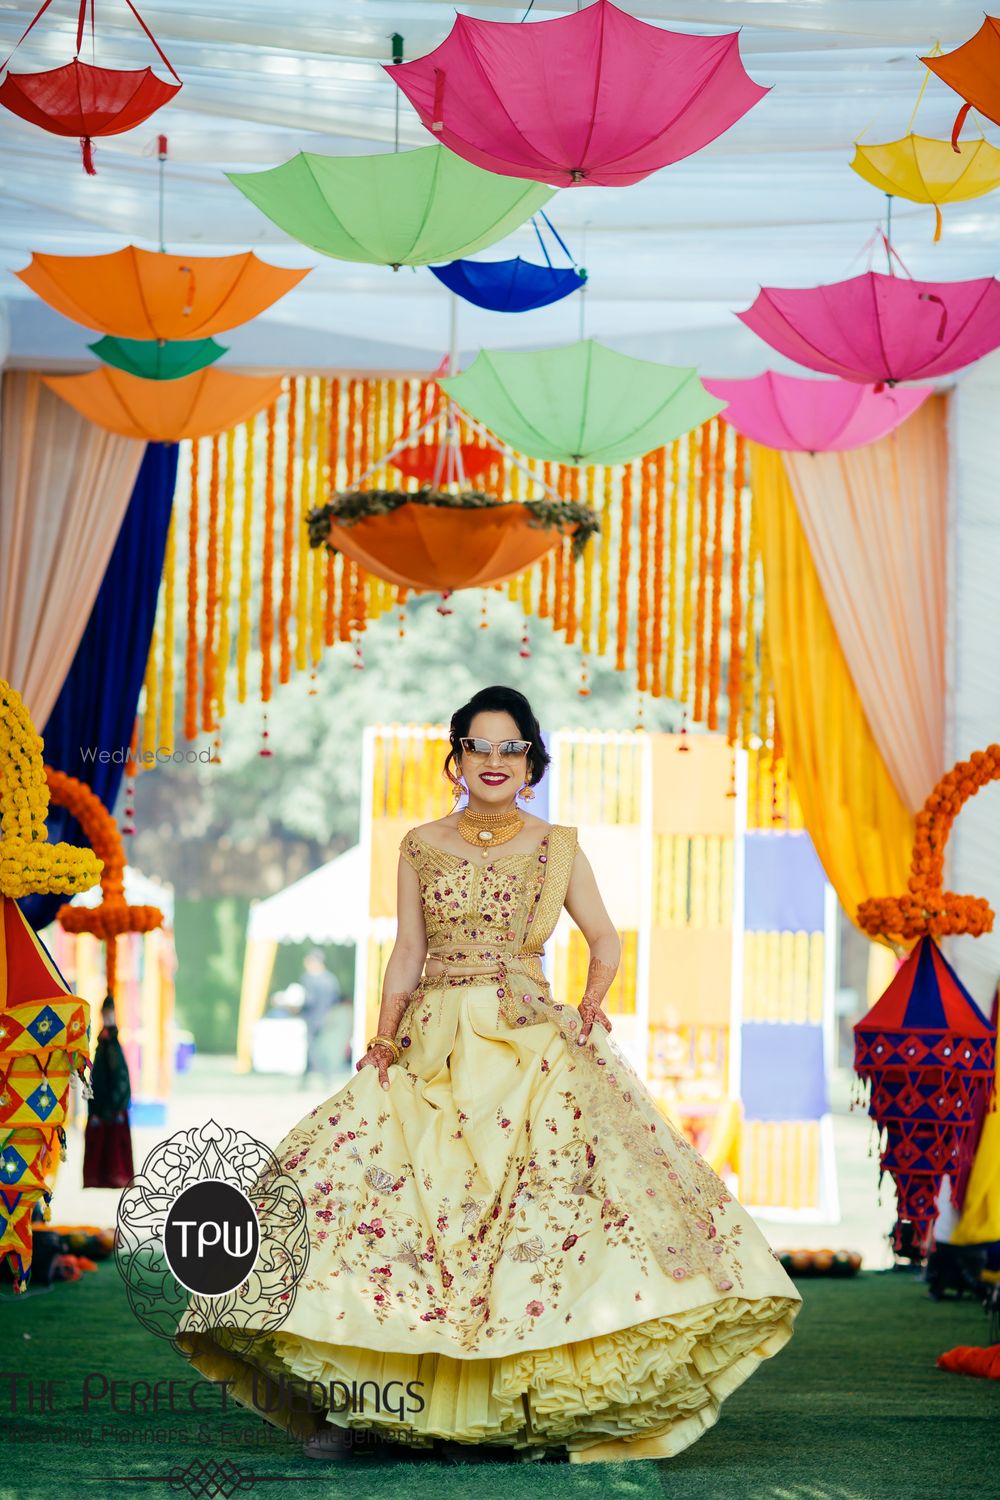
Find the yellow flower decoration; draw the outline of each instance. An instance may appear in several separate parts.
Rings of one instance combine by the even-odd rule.
[[[92,851],[64,843],[48,843],[46,826],[49,792],[43,762],[42,741],[19,694],[4,680],[0,678],[0,895],[16,899],[31,893],[74,894],[97,884],[103,864]]]

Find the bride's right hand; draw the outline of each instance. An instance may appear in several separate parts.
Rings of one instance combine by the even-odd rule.
[[[373,1066],[377,1068],[381,1085],[385,1089],[389,1089],[388,1067],[394,1061],[391,1049],[383,1045],[376,1045],[368,1050],[356,1065],[356,1070],[360,1071],[364,1066]]]

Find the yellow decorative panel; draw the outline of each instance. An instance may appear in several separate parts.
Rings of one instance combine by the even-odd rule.
[[[733,783],[734,753],[722,736],[657,734],[652,737],[653,780],[652,815],[654,832],[666,834],[733,835],[736,801],[732,793]]]
[[[658,834],[654,837],[653,868],[653,926],[661,928],[696,927],[719,929],[731,929],[734,844],[732,837]]]
[[[821,1207],[821,1140],[819,1122],[770,1122],[744,1121],[741,1129],[739,1159],[739,1197],[748,1208],[774,1206],[795,1210],[815,1210]]]
[[[689,928],[677,930],[655,930],[650,938],[649,1024],[670,1026],[693,1023],[728,1025],[730,1020],[732,952],[730,935],[717,931]]]
[[[823,933],[747,932],[744,936],[744,977],[743,1020],[822,1024],[825,953]]]
[[[566,1003],[577,1005],[584,994],[589,963],[589,949],[581,932],[573,926],[568,930],[567,941],[557,947],[555,959],[554,992],[557,999],[563,999]],[[636,1013],[638,933],[632,929],[618,932],[622,945],[621,964],[606,998],[605,1007],[609,1015],[630,1015]]]
[[[637,824],[641,819],[642,769],[642,744],[639,736],[609,736],[581,733],[561,741],[558,749],[559,803],[557,821],[571,825],[594,824]]]

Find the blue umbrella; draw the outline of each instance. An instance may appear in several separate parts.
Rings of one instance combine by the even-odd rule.
[[[572,264],[561,268],[553,266],[549,253],[536,221],[532,220],[546,264],[542,265],[516,258],[494,262],[479,262],[467,259],[459,259],[442,266],[430,266],[432,273],[450,290],[480,308],[498,312],[515,313],[533,310],[555,303],[581,288],[586,282],[586,271],[578,268],[565,244],[543,212],[540,216]]]

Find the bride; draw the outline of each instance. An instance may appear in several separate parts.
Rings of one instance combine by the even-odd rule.
[[[530,1458],[564,1453],[572,1462],[671,1457],[715,1423],[722,1400],[789,1339],[800,1298],[753,1222],[693,1148],[665,1119],[613,1041],[604,1002],[619,963],[620,943],[574,828],[548,824],[520,808],[549,763],[537,720],[522,693],[493,686],[479,692],[452,716],[446,772],[468,805],[406,834],[399,851],[397,939],[385,972],[379,1023],[353,1080],[299,1123],[277,1149],[277,1159],[301,1188],[310,1220],[311,1258],[286,1322],[252,1351],[254,1368],[374,1398],[332,1403],[305,1447],[319,1456],[346,1457],[366,1431],[419,1449],[433,1443],[505,1445]],[[584,994],[555,1000],[542,970],[541,951],[564,905],[586,939],[591,956]],[[204,1335],[193,1340],[195,1365],[250,1402],[249,1364]],[[378,1398],[390,1387],[413,1395],[404,1404]],[[270,1418],[302,1433],[286,1412]]]

